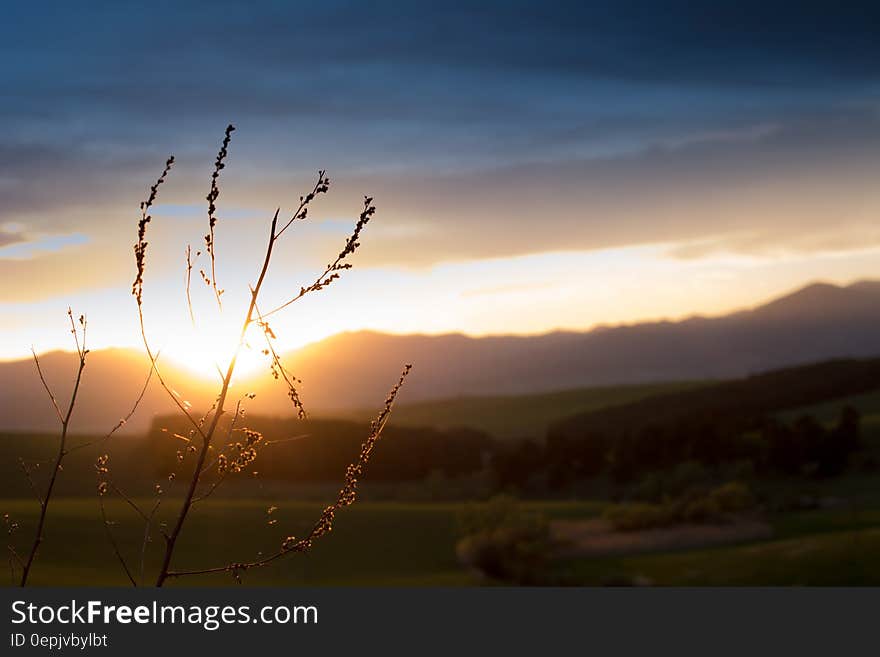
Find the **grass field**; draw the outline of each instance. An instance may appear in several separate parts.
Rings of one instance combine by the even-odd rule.
[[[244,581],[254,585],[464,585],[473,583],[455,559],[456,523],[464,504],[426,504],[362,503],[339,514],[333,532],[315,545],[313,552],[293,555],[268,568],[251,571]],[[260,550],[274,550],[287,533],[303,535],[321,512],[321,503],[293,503],[285,505],[271,516],[279,520],[276,526],[267,526],[267,503],[258,501],[210,500],[195,508],[180,542],[176,568],[212,566],[255,558]],[[46,539],[33,573],[34,585],[123,585],[127,582],[101,527],[96,499],[60,499],[53,503]],[[142,523],[135,522],[133,512],[116,500],[108,508],[110,518],[122,522],[116,529],[123,552],[138,564]],[[530,504],[552,517],[588,517],[602,508],[598,504],[558,502]],[[24,500],[2,500],[3,511],[20,520],[36,513],[35,502]],[[179,580],[187,585],[229,585],[235,582],[227,575]],[[150,551],[147,570],[155,570],[161,540],[158,536]],[[22,522],[21,539],[29,535],[30,524]]]
[[[744,544],[615,557],[578,558],[555,564],[565,582],[590,585],[637,581],[661,585],[880,585],[880,480],[870,473],[820,481],[765,480],[758,485],[763,500],[811,498],[843,501],[838,508],[773,513],[767,518],[774,530],[772,538]],[[458,563],[455,554],[458,520],[467,503],[416,502],[410,493],[396,497],[407,502],[379,501],[384,487],[365,482],[365,500],[339,514],[333,533],[317,543],[311,553],[292,555],[267,568],[250,571],[243,580],[247,585],[310,586],[465,586],[481,584]],[[216,566],[235,561],[248,561],[276,549],[285,535],[304,535],[321,512],[321,500],[333,495],[335,484],[317,485],[307,498],[301,491],[261,483],[258,488],[237,491],[239,497],[211,499],[194,508],[180,542],[173,567],[180,569]],[[91,474],[97,447],[71,453],[49,516],[45,540],[31,578],[34,585],[127,585],[102,528]],[[418,424],[477,426],[505,437],[541,432],[550,421],[570,413],[628,401],[675,386],[626,386],[530,396],[454,400],[400,407],[397,421]],[[16,458],[0,459],[0,480],[4,481],[4,499],[0,498],[0,511],[22,524],[16,536],[19,552],[26,548],[38,507],[30,495]],[[880,394],[870,394],[794,411],[786,415],[810,412],[823,421],[833,422],[844,403],[851,403],[863,413],[863,436],[871,450],[880,455]],[[134,570],[139,572],[142,524],[124,502],[109,500],[108,509],[123,552]],[[5,434],[0,435],[0,451],[34,461],[46,458],[58,437]],[[587,519],[603,511],[604,502],[534,501],[522,504],[551,518]],[[121,438],[114,448],[114,473],[140,472],[136,455]],[[156,531],[145,558],[146,583],[152,583],[163,541]],[[171,581],[172,585],[230,585],[234,579],[227,574]],[[178,507],[171,497],[161,504],[159,519],[169,523]],[[275,503],[281,508],[270,516],[266,509]],[[137,490],[149,491],[149,481]],[[75,437],[73,445],[89,440]],[[298,501],[278,504],[277,499]]]
[[[396,424],[445,428],[465,426],[482,430],[498,438],[526,438],[543,439],[549,425],[553,422],[571,415],[638,400],[657,394],[690,388],[702,384],[694,382],[661,383],[590,387],[539,394],[508,396],[472,396],[400,405],[395,408],[394,419]],[[363,411],[350,416],[360,419],[373,417],[374,411]]]
[[[659,585],[807,585],[880,584],[880,507],[859,509],[801,511],[769,517],[775,531],[774,538],[749,544],[625,557],[579,558],[557,565],[570,583],[593,585],[637,579]],[[310,586],[464,586],[480,584],[459,565],[454,554],[457,520],[465,504],[364,503],[340,513],[334,532],[315,545],[312,553],[292,555],[273,566],[249,572],[244,580],[247,585]],[[276,514],[278,525],[267,526],[266,502],[213,500],[196,509],[181,540],[176,568],[201,567],[254,558],[260,549],[271,550],[286,533],[302,533],[320,510],[320,503],[286,503]],[[126,580],[102,532],[95,499],[60,499],[54,504],[45,542],[32,576],[34,585],[126,585]],[[115,529],[123,550],[133,564],[139,564],[139,527],[130,511],[116,500],[108,507],[112,518],[121,522]],[[596,515],[603,505],[589,502],[532,502],[525,505],[552,518],[588,518]],[[33,501],[5,500],[4,511],[21,520],[35,511]],[[234,581],[227,575],[177,580],[173,585],[229,585]],[[150,548],[146,570],[154,573],[160,538]],[[28,525],[25,521],[20,538],[27,536]]]

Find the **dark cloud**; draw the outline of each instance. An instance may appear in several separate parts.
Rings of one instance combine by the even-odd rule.
[[[0,219],[47,231],[105,231],[113,217],[128,216],[170,151],[180,162],[167,191],[174,200],[196,202],[201,193],[218,136],[229,119],[238,125],[226,196],[259,207],[291,198],[291,180],[302,181],[314,167],[327,166],[350,193],[328,209],[339,216],[362,191],[380,197],[388,229],[372,258],[408,263],[567,248],[589,248],[661,240],[706,239],[746,231],[759,243],[824,232],[823,222],[836,221],[842,230],[859,222],[858,205],[871,202],[864,171],[877,165],[878,127],[874,106],[880,75],[880,7],[875,4],[732,2],[600,3],[504,2],[472,3],[326,2],[318,3],[216,2],[51,4],[38,9],[21,4],[7,9],[0,30],[0,186]],[[823,189],[835,197],[836,207],[800,202]],[[771,178],[779,184],[772,199],[766,187]]]
[[[0,228],[0,248],[23,242],[26,238],[22,232]]]

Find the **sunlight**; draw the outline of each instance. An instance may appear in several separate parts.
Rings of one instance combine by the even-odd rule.
[[[192,327],[164,336],[162,352],[163,356],[184,367],[202,378],[217,380],[220,375],[219,371],[225,372],[238,340],[239,327],[219,322],[204,326]],[[261,352],[265,345],[259,331],[250,331],[249,340],[241,350],[238,357],[233,380],[269,370],[269,359]]]

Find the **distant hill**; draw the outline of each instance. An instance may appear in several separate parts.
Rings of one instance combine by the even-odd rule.
[[[133,350],[120,349],[90,351],[84,373],[78,402],[72,417],[71,433],[108,432],[120,418],[126,416],[144,385],[149,370],[149,362],[145,355]],[[0,431],[54,431],[59,423],[49,399],[40,382],[32,359],[0,363]],[[77,356],[73,353],[57,351],[40,355],[41,366],[60,405],[66,405],[77,368]],[[132,419],[128,431],[144,431],[149,424],[154,413],[168,411],[169,405],[167,395],[153,380],[136,415]],[[171,363],[162,363],[160,369],[168,380],[180,384],[181,398],[204,408],[211,394],[203,384],[197,386],[185,370],[173,367]]]
[[[866,446],[860,438],[859,413],[844,407],[842,401],[880,389],[880,358],[860,360],[844,359],[778,370],[741,379],[656,396],[569,417],[552,425],[547,435],[544,459],[557,481],[608,473],[616,480],[627,481],[692,460],[705,466],[749,462],[754,472],[812,473],[825,477],[846,471],[852,454]],[[828,429],[814,418],[795,418],[789,427],[778,422],[784,411],[829,405],[837,399],[837,423]]]
[[[817,283],[755,308],[715,318],[695,317],[676,322],[664,321],[594,329],[586,332],[557,332],[536,336],[501,336],[474,338],[461,335],[390,335],[371,332],[342,333],[284,356],[286,364],[303,380],[302,395],[308,409],[321,415],[349,413],[354,409],[377,408],[405,361],[416,365],[399,401],[403,404],[466,396],[511,396],[608,385],[739,378],[762,371],[838,357],[865,357],[880,354],[880,283],[865,281],[845,287]],[[104,431],[126,412],[147,372],[146,361],[138,353],[115,350],[92,353],[84,384],[82,402],[74,419],[74,429],[81,432]],[[54,428],[53,418],[30,361],[0,363],[0,429],[47,430]],[[255,390],[254,412],[266,415],[291,413],[283,387],[266,375],[242,383],[238,392]],[[166,364],[170,380],[195,407],[203,408],[210,402],[210,388]],[[172,407],[155,385],[129,429],[143,431],[156,413],[166,413]],[[75,365],[72,356],[56,353],[43,357],[46,372],[62,393]]]
[[[486,432],[499,439],[515,439],[522,438],[543,439],[550,425],[561,418],[575,414],[623,404],[656,395],[704,385],[700,382],[675,382],[675,383],[641,384],[579,388],[555,392],[505,396],[466,396],[405,404],[396,407],[394,413],[394,425],[423,426],[445,429],[457,427],[468,427]],[[374,412],[371,408],[343,415],[358,419],[369,418]]]
[[[548,437],[559,439],[587,439],[598,434],[628,435],[645,429],[681,425],[692,422],[718,425],[734,420],[745,424],[789,409],[806,409],[838,400],[844,400],[880,390],[880,358],[870,359],[841,359],[776,370],[740,379],[660,394],[613,406],[608,406],[561,419],[551,426]]]
[[[840,357],[863,357],[880,355],[880,282],[865,282],[843,287],[817,283],[756,308],[716,318],[695,317],[677,322],[663,321],[597,329],[586,332],[557,332],[533,337],[503,336],[472,338],[461,335],[399,336],[365,332],[341,334],[294,353],[289,361],[306,383],[305,393],[318,408],[371,407],[403,361],[416,364],[403,399],[408,402],[464,396],[493,396],[547,392],[589,386],[739,378],[770,369]]]

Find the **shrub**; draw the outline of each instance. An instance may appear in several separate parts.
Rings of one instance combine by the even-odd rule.
[[[559,544],[553,539],[548,521],[540,514],[524,511],[512,497],[500,496],[492,499],[487,504],[473,507],[464,512],[459,520],[460,530],[463,536],[456,545],[456,555],[464,565],[490,579],[521,585],[537,585],[550,583],[549,564]]]
[[[748,486],[742,482],[734,481],[722,485],[713,490],[710,494],[710,498],[714,500],[718,505],[721,511],[734,513],[741,512],[753,508],[756,503],[755,498]]]
[[[707,468],[698,462],[692,461],[686,461],[677,465],[670,471],[656,471],[645,476],[633,490],[631,494],[634,499],[659,503],[666,499],[679,497],[705,487],[710,478],[710,474]]]
[[[617,531],[633,531],[668,526],[680,523],[710,523],[723,521],[732,515],[755,507],[757,501],[748,486],[741,482],[729,482],[707,492],[692,489],[686,494],[660,504],[630,503],[619,504],[607,508],[603,516]]]

